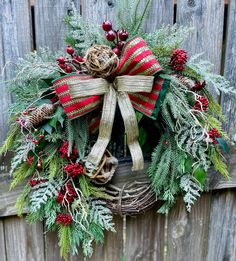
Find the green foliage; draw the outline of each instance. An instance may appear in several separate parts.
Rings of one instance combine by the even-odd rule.
[[[59,225],[58,235],[59,241],[60,251],[60,255],[66,259],[64,260],[68,260],[68,256],[70,252],[71,244],[72,233],[71,232],[71,228],[72,227],[68,226]]]
[[[13,179],[10,186],[10,190],[11,190],[17,186],[17,185],[23,181],[28,177],[34,174],[35,170],[29,166],[30,165],[26,162],[23,162],[13,174]]]
[[[10,150],[13,146],[15,142],[18,138],[18,137],[20,134],[20,125],[16,123],[15,123],[11,125],[10,128],[9,133],[8,131],[7,137],[4,143],[0,149],[0,156],[4,153],[5,153]]]
[[[194,203],[200,195],[200,192],[202,192],[202,189],[193,177],[194,176],[189,175],[185,175],[181,177],[180,185],[181,189],[185,192],[184,199],[184,203],[185,201],[187,211],[190,212],[191,210],[191,208]]]
[[[142,33],[142,26],[147,16],[152,0],[147,0],[144,6],[141,6],[141,0],[119,0],[118,3],[116,10],[116,14],[119,28],[125,28],[129,33],[131,37],[135,36]],[[123,11],[126,10],[125,12]]]
[[[84,56],[88,48],[95,44],[104,44],[106,41],[103,35],[104,35],[100,25],[98,25],[92,24],[89,20],[88,22],[83,19],[80,14],[76,9],[74,5],[73,5],[71,14],[67,16],[66,15],[65,22],[69,28],[69,33],[67,34],[66,41],[69,45],[74,46],[76,50],[77,50],[79,55]]]
[[[62,178],[63,174],[63,167],[65,164],[65,163],[64,159],[59,156],[59,154],[57,154],[50,160],[49,165],[49,175],[48,177],[51,182],[55,177],[61,176]]]
[[[85,176],[82,176],[79,180],[81,191],[82,189],[83,196],[87,199],[89,199],[89,197],[101,198],[105,199],[109,199],[112,197],[105,192],[105,188],[101,187],[97,187],[90,182]]]
[[[112,221],[113,218],[112,213],[110,209],[106,207],[106,202],[101,200],[92,200],[90,203],[90,222],[92,222],[96,224],[102,228],[106,230],[109,230],[115,232],[114,225],[114,224]]]
[[[35,186],[35,191],[31,194],[30,199],[30,211],[33,212],[37,212],[38,208],[39,210],[43,204],[44,206],[50,197],[51,198],[55,197],[60,189],[61,186],[60,183],[59,183],[55,181],[46,181],[48,182],[41,183]]]
[[[219,96],[221,92],[225,93],[229,93],[236,94],[235,88],[234,88],[226,78],[220,75],[216,74],[212,72],[213,66],[209,61],[205,61],[198,58],[203,54],[199,54],[191,57],[188,61],[186,65],[186,68],[185,73],[189,75],[193,75],[196,78],[200,80],[205,80],[209,87],[213,89]]]
[[[188,37],[192,29],[188,27],[178,26],[176,24],[172,26],[163,26],[159,29],[156,31],[152,33],[146,34],[142,37],[147,41],[149,47],[153,52],[157,58],[160,64],[166,69],[168,68],[169,62],[174,49],[179,48],[180,48],[182,44]]]
[[[167,134],[163,134],[158,145],[154,150],[152,156],[152,160],[149,168],[148,173],[151,179],[152,185],[153,190],[156,192],[157,196],[166,201],[166,202],[158,212],[164,213],[168,212],[169,208],[174,204],[177,193],[180,191],[179,184],[179,177],[183,174],[180,168],[181,164],[185,159],[185,155],[178,147],[174,138],[173,134],[169,133],[165,133]]]
[[[16,114],[20,113],[26,109],[29,105],[36,102],[42,95],[45,91],[49,91],[49,86],[48,82],[50,83],[52,79],[59,77],[61,70],[58,66],[56,60],[58,54],[53,54],[47,49],[39,49],[39,52],[33,52],[25,56],[25,58],[19,58],[16,64],[16,68],[15,77],[10,81],[7,84],[11,92],[15,95],[15,99],[14,103],[10,107],[10,112]]]
[[[31,190],[31,188],[29,184],[27,184],[24,188],[24,189],[22,193],[17,199],[15,206],[17,208],[17,212],[18,216],[22,216],[25,205],[27,205],[29,198],[29,194]]]
[[[32,142],[28,142],[27,140],[23,140],[21,145],[15,150],[15,155],[12,159],[11,163],[11,167],[10,174],[13,174],[18,167],[24,162],[27,161],[28,155],[30,151],[34,151],[35,147],[35,144]],[[16,177],[16,174],[15,175]]]
[[[69,142],[69,146],[68,155],[70,155],[71,154],[73,145],[75,145],[75,148],[78,150],[79,154],[79,160],[84,158],[85,156],[86,151],[89,139],[89,128],[86,117],[82,117],[72,120],[67,120],[66,124],[67,128],[67,138]]]
[[[215,169],[219,171],[224,177],[225,179],[229,180],[230,178],[230,176],[227,167],[226,163],[223,160],[224,158],[220,152],[218,148],[212,146],[210,150],[210,156],[209,154],[210,159],[213,164]]]

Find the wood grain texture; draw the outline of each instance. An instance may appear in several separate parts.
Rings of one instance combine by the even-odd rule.
[[[146,261],[154,260],[163,261],[164,256],[163,253],[164,247],[165,219],[165,215],[158,214],[156,213],[158,206],[149,211],[144,214],[133,217],[127,217],[126,239],[125,252],[125,260]]]
[[[35,261],[44,261],[44,251],[43,230],[42,223],[39,223],[32,225],[27,224],[24,218],[13,217],[9,217],[6,219],[4,219],[5,242],[6,246],[6,255],[8,261],[28,261],[26,260]]]
[[[208,194],[203,194],[199,200],[197,201],[192,209],[191,213],[187,213],[182,199],[178,201],[176,205],[172,208],[168,216],[168,224],[167,247],[167,260],[170,261],[174,260],[177,261],[199,261],[205,260],[206,254],[206,247],[208,243],[208,229],[210,217],[211,195],[210,193]],[[214,260],[220,260],[218,259],[211,259]]]
[[[214,193],[212,199],[211,215],[209,227],[208,247],[207,252],[208,252],[207,256],[206,261],[218,260],[221,261],[225,260],[230,261],[235,261],[236,257],[236,196],[235,191],[227,190],[229,191],[222,191]]]
[[[236,88],[236,73],[235,75],[236,69],[236,25],[235,27],[236,21],[236,2],[234,1],[230,1],[228,9],[228,19],[226,48],[224,74],[227,79],[230,80],[231,84]],[[230,138],[236,138],[236,116],[235,118],[236,112],[236,95],[227,95],[223,94],[222,97],[221,103],[222,107],[227,119],[227,121],[225,124],[225,129],[229,134]]]
[[[115,8],[117,1],[113,0],[83,0],[82,3],[82,15],[84,19],[90,22],[94,23],[99,26],[101,26],[102,22],[105,20],[111,20],[115,26]]]
[[[37,49],[40,47],[49,47],[53,51],[57,51],[59,50],[64,51],[66,46],[65,40],[67,29],[67,27],[64,22],[65,17],[71,9],[73,1],[79,11],[80,5],[80,1],[78,0],[74,1],[70,0],[41,0],[39,1],[35,1],[35,23],[36,41],[36,45]]]
[[[4,233],[3,220],[0,219],[0,249],[1,261],[5,261],[7,260],[6,257],[5,240]]]
[[[184,45],[190,54],[200,53],[204,52],[204,59],[209,60],[215,65],[214,68],[215,72],[220,72],[221,64],[222,42],[223,32],[224,8],[224,2],[221,0],[207,1],[209,0],[177,0],[177,24],[182,25],[194,27],[194,30]]]
[[[8,128],[7,124],[8,116],[7,110],[12,99],[10,93],[6,90],[6,86],[4,85],[3,81],[9,79],[13,76],[14,72],[14,68],[13,64],[9,64],[10,61],[16,61],[17,58],[22,56],[26,53],[30,51],[32,46],[31,33],[31,22],[30,9],[28,0],[2,0],[0,3],[0,55],[0,93],[1,91],[0,101],[0,145],[5,138]],[[3,75],[2,72],[3,68],[6,63],[9,63]]]
[[[156,1],[152,1],[151,5],[144,28],[145,32],[153,32],[159,28],[163,25],[169,25],[173,24],[174,18],[174,4],[172,0],[167,0],[169,1],[163,0],[154,0]],[[147,1],[147,0],[143,0],[142,3],[142,7]]]

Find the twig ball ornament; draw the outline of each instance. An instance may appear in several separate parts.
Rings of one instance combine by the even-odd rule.
[[[90,74],[96,77],[106,78],[116,71],[119,65],[119,60],[118,56],[114,53],[110,47],[105,45],[96,45],[88,49],[88,50],[85,56],[85,63],[88,70]]]

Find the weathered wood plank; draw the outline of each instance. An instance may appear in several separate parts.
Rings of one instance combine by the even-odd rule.
[[[153,32],[159,28],[164,24],[164,25],[173,24],[174,18],[174,4],[172,0],[167,1],[165,0],[154,0],[156,1],[152,1],[151,5],[144,28],[145,32]],[[147,0],[143,0],[145,1],[142,1],[142,5],[147,2]]]
[[[116,1],[114,0],[105,0],[101,1],[97,0],[83,0],[82,5],[82,15],[84,19],[88,21],[96,24],[99,26],[101,25],[104,20],[111,20],[115,25],[115,19],[114,21],[115,13],[115,9]]]
[[[6,87],[3,83],[4,80],[9,79],[13,76],[14,66],[8,62],[12,61],[13,62],[19,57],[30,51],[32,46],[31,29],[31,23],[30,8],[28,0],[4,0],[0,2],[0,54],[0,93],[1,91],[0,101],[0,145],[5,138],[8,128],[7,124],[8,116],[7,110],[11,101],[10,93],[6,89]],[[6,68],[5,72],[2,76],[2,69],[7,62],[9,64]]]
[[[176,205],[172,208],[168,216],[167,248],[167,260],[170,261],[174,260],[177,261],[194,261],[205,260],[206,254],[206,246],[208,242],[208,230],[210,215],[211,198],[211,194],[209,193],[207,194],[203,194],[198,201],[194,206],[190,214],[186,212],[182,199],[178,201]],[[219,259],[211,259],[214,260],[221,260]]]
[[[39,261],[44,261],[44,250],[43,231],[43,227],[42,223],[39,223],[32,225],[27,224],[24,218],[10,217],[4,219],[5,240],[6,248],[6,255],[8,261],[20,261],[24,260]]]
[[[214,193],[212,198],[211,217],[209,227],[208,248],[207,252],[208,252],[206,260],[208,261],[217,260],[223,260],[234,261],[236,257],[236,196],[235,191],[221,191]]]
[[[235,28],[236,20],[236,2],[234,1],[230,1],[228,9],[228,19],[226,48],[224,74],[227,79],[230,80],[231,84],[236,87],[235,83],[236,81],[236,77],[235,73],[236,69],[236,26]],[[224,113],[225,113],[227,120],[225,124],[225,129],[229,134],[230,138],[236,138],[236,116],[235,118],[236,112],[236,95],[222,95],[221,105],[222,105]]]
[[[45,0],[40,1],[35,1],[35,23],[36,41],[36,45],[37,49],[40,47],[49,47],[53,51],[64,50],[66,45],[65,40],[66,33],[67,31],[67,27],[64,22],[64,18],[68,13],[71,9],[72,1],[79,11],[80,5],[80,0],[75,1],[69,0],[53,0],[49,1]]]
[[[222,43],[223,31],[224,9],[224,2],[221,0],[210,1],[204,0],[193,0],[189,1],[183,0],[177,0],[177,23],[181,25],[190,26],[195,28],[188,40],[184,45],[190,54],[200,53],[204,52],[204,59],[210,60],[215,66],[214,68],[216,72],[220,72],[221,65]]]
[[[133,217],[127,217],[126,239],[125,250],[125,260],[140,260],[144,261],[155,260],[161,261],[164,260],[164,246],[165,220],[165,216],[160,214],[156,213],[158,206],[144,214]]]
[[[15,188],[14,190],[10,191],[9,192],[9,188],[11,181],[11,179],[8,173],[6,174],[1,174],[0,177],[0,216],[6,216],[15,215],[17,212],[15,205],[17,197],[21,194],[23,190],[24,184],[21,185]]]
[[[7,260],[6,257],[5,241],[4,232],[3,221],[4,220],[0,219],[0,247],[1,259],[2,261],[6,261]]]

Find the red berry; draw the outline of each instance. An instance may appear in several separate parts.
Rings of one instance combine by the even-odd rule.
[[[112,23],[109,21],[104,21],[102,25],[103,30],[107,32],[111,30],[112,30]]]
[[[106,39],[109,41],[114,41],[116,37],[116,33],[112,30],[111,30],[107,32],[106,33]]]
[[[16,117],[16,122],[20,121],[20,117]]]
[[[70,46],[68,46],[66,50],[68,54],[72,55],[74,52],[74,48]]]
[[[123,29],[124,30],[119,31],[118,34],[120,40],[122,41],[126,41],[129,35],[127,31]]]
[[[122,50],[125,44],[125,42],[124,41],[120,41],[118,44],[118,46],[117,46],[120,51]]]
[[[60,64],[64,64],[65,62],[65,58],[61,56],[61,58],[60,56],[57,60]]]
[[[61,69],[65,69],[66,67],[66,65],[64,64],[59,64],[59,66]]]
[[[26,111],[23,112],[24,115],[28,115],[28,112]]]
[[[37,145],[39,143],[38,140],[32,140],[33,143]]]
[[[83,57],[79,56],[75,56],[72,58],[76,60],[76,61],[81,63],[85,61]]]
[[[68,73],[71,73],[73,70],[71,66],[66,66],[65,70],[67,74]]]
[[[118,57],[121,53],[121,52],[117,47],[113,49],[113,51]]]
[[[45,138],[44,137],[44,135],[40,134],[39,137],[41,139]]]

